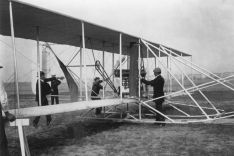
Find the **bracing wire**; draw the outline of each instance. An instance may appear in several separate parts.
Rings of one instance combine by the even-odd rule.
[[[101,64],[99,60],[98,59],[95,63],[95,68],[104,79],[108,85],[112,88],[115,93],[117,93],[117,89],[115,88],[114,84],[111,80],[110,78]]]

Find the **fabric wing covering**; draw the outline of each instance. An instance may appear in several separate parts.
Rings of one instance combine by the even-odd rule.
[[[77,102],[78,100],[79,90],[77,84],[67,68],[63,63],[56,55],[53,51],[52,51],[58,62],[60,67],[62,70],[66,78],[70,93],[71,102]]]
[[[131,35],[120,30],[115,30],[111,28],[95,24],[78,18],[76,14],[69,14],[69,15],[39,7],[32,4],[26,3],[20,0],[10,0],[12,3],[13,12],[14,28],[14,33],[15,37],[36,40],[37,38],[37,30],[39,33],[39,40],[45,42],[68,45],[78,47],[82,47],[82,23],[84,23],[85,48],[119,54],[119,38],[120,32],[122,35],[122,49],[123,55],[130,55],[129,49],[131,49],[132,45],[136,45],[142,37],[138,36]],[[6,36],[11,36],[9,6],[9,0],[0,0],[0,34]],[[142,57],[155,57],[151,54],[147,55],[147,49],[144,45],[141,48],[142,53]],[[176,53],[181,56],[190,56],[189,54],[164,46],[172,50]],[[163,44],[159,44],[145,39],[143,39],[159,48]],[[156,49],[153,50],[158,57],[160,52]],[[167,55],[160,53],[160,57],[166,57]]]

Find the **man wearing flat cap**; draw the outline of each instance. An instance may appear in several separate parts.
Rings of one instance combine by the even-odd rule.
[[[148,81],[144,79],[145,78],[141,79],[141,82],[146,84],[147,85],[151,85],[153,88],[153,93],[154,91],[153,98],[157,98],[163,96],[164,96],[164,84],[165,80],[164,79],[161,75],[161,70],[160,68],[156,68],[153,70],[155,77],[153,80],[149,81]],[[155,102],[156,109],[161,112],[163,111],[163,109],[162,105],[164,101],[164,98],[159,98],[161,99],[157,99],[153,102]],[[165,121],[165,117],[158,113],[156,113],[156,121]],[[166,124],[164,123],[160,123],[162,124],[158,124],[163,126]]]
[[[92,87],[91,95],[91,99],[94,100],[100,100],[101,98],[99,97],[99,93],[102,88],[103,90],[103,86],[100,84],[104,81],[100,80],[100,79],[99,77],[95,77],[94,80]],[[101,114],[102,108],[103,107],[99,107],[97,108],[96,109],[95,114],[97,115]]]

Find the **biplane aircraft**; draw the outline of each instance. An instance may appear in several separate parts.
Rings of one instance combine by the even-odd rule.
[[[224,118],[228,118],[234,116],[234,112],[226,112],[222,109],[218,109],[202,91],[202,89],[219,84],[233,91],[234,89],[229,81],[234,77],[232,76],[222,78],[207,70],[195,64],[186,58],[192,56],[186,53],[146,39],[123,32],[102,26],[70,16],[25,3],[19,0],[0,0],[0,34],[4,36],[12,36],[12,50],[14,54],[14,64],[17,98],[17,107],[9,112],[16,115],[17,119],[22,119],[36,116],[68,112],[82,110],[88,110],[81,117],[85,118],[87,114],[93,109],[100,107],[107,108],[101,119],[126,122],[147,123],[153,123],[158,122],[146,116],[152,116],[158,113],[164,116],[166,119],[165,123],[178,123],[209,122]],[[15,38],[29,39],[34,40],[37,44],[37,73],[39,74],[42,68],[41,60],[40,42],[49,51],[53,54],[65,76],[69,90],[70,98],[70,102],[57,105],[21,108],[19,97],[18,75],[17,60],[16,53]],[[155,61],[155,66],[151,67],[160,66],[166,74],[168,78],[168,92],[162,97],[166,98],[166,104],[175,110],[179,112],[179,115],[171,115],[160,112],[153,107],[150,103],[156,99],[149,98],[148,93],[146,98],[142,96],[147,89],[141,89],[142,85],[140,79],[145,71],[143,62],[147,60],[152,57]],[[90,91],[88,87],[87,73],[87,69],[92,67],[97,71],[110,89],[113,96],[104,97],[100,100],[91,100]],[[72,58],[70,62],[77,56],[79,56],[79,61],[76,66],[80,71],[79,76],[72,71],[70,65],[65,65],[53,49],[51,43],[79,47],[80,49]],[[90,50],[101,51],[112,55],[112,72],[109,73],[105,71],[104,61],[95,60],[91,66],[84,57]],[[208,77],[211,81],[196,85],[191,77],[183,68],[191,68],[191,69]],[[173,64],[182,74],[191,85],[186,87],[181,78],[181,82],[169,64]],[[110,108],[111,106],[130,105],[130,104],[137,105],[137,112],[131,113],[131,107],[127,107],[126,110],[116,111],[116,107]],[[180,95],[187,96],[191,101],[189,104],[177,102],[169,99]],[[180,107],[193,107],[199,110],[200,114],[189,114]],[[191,93],[197,92],[206,100],[206,104],[199,103]],[[179,86],[180,90],[172,91],[172,80]],[[21,147],[22,155],[25,155],[23,142]],[[115,55],[119,61],[114,65]],[[114,83],[114,79],[119,79],[118,84]],[[143,108],[148,110],[148,114],[143,112]],[[114,114],[122,114],[117,117],[113,118]],[[124,70],[124,61],[128,64]],[[128,115],[123,116],[123,112]]]

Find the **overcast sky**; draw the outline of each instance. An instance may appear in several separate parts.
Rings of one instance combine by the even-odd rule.
[[[234,71],[234,1],[232,0],[69,0],[63,1],[53,0],[47,1],[49,0],[22,0],[39,6],[53,10],[95,23],[106,26],[148,39],[186,52],[192,54],[195,62],[215,72],[230,71]]]
[[[230,71],[234,72],[234,0],[65,0],[61,1],[55,0],[21,0],[47,9],[52,10],[81,19],[118,30],[156,42],[185,52],[193,55],[193,61],[197,64],[202,66],[214,72],[223,72]],[[21,45],[21,50],[24,51],[24,49]]]

